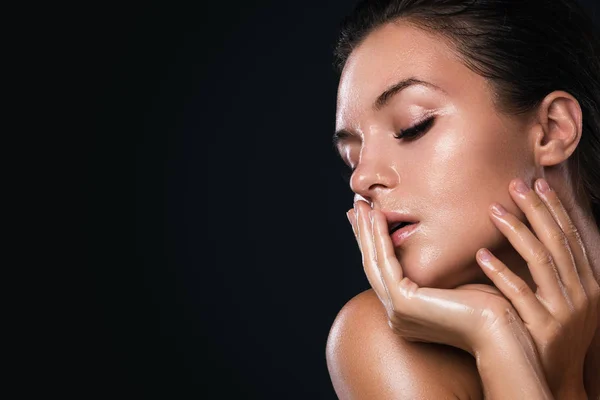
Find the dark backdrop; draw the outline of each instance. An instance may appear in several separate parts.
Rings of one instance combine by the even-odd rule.
[[[87,189],[90,196],[88,261],[91,267],[80,275],[78,296],[72,299],[78,322],[66,337],[73,348],[68,375],[57,381],[79,398],[179,399],[196,398],[335,399],[325,362],[326,337],[338,310],[354,295],[369,288],[345,213],[352,205],[352,194],[340,174],[342,167],[329,142],[334,129],[337,76],[332,67],[332,52],[340,18],[350,10],[353,2],[326,0],[315,2],[266,1],[192,2],[184,6],[171,3],[95,8],[83,21],[90,72],[82,83],[92,96],[94,138]]]

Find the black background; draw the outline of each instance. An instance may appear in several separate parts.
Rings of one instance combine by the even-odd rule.
[[[95,137],[89,153],[90,170],[85,185],[89,199],[88,269],[79,273],[78,294],[70,300],[79,321],[67,336],[70,370],[54,383],[79,398],[185,399],[189,398],[336,399],[325,363],[325,345],[330,326],[341,306],[357,293],[369,288],[345,213],[352,205],[352,194],[341,176],[342,167],[329,142],[333,133],[338,78],[331,63],[339,20],[351,9],[353,1],[322,1],[316,2],[260,1],[169,3],[95,8],[81,22],[89,71],[81,85],[88,94]]]

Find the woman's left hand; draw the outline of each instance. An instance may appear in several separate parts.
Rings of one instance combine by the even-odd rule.
[[[527,263],[537,289],[534,293],[526,283],[497,258],[493,256],[486,262],[480,257],[483,251],[479,250],[477,260],[486,274],[517,311],[535,343],[550,389],[557,399],[583,390],[583,362],[598,324],[597,317],[600,300],[600,288],[593,276],[591,266],[577,229],[554,191],[549,188],[545,180],[537,179],[534,192],[522,180],[516,179],[511,182],[509,191],[513,199],[526,216],[536,235],[515,216],[505,210],[503,216],[490,212],[491,219]]]

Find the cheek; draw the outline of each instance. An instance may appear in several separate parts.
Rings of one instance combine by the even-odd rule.
[[[497,193],[507,179],[505,175],[508,170],[505,159],[497,156],[497,152],[491,144],[485,145],[481,143],[470,141],[460,131],[439,137],[427,158],[430,162],[427,166],[424,178],[421,182],[431,201],[427,202],[426,214],[439,216],[443,215],[445,219],[452,223],[461,221],[463,224],[472,219],[480,219],[482,208],[484,213],[490,201]]]
[[[494,202],[499,202],[513,212],[519,212],[508,190],[509,182],[516,177],[529,178],[535,170],[533,161],[528,152],[523,138],[505,129],[500,129],[496,125],[469,131],[469,135],[464,134],[463,130],[457,130],[441,137],[436,141],[426,159],[430,160],[421,184],[431,200],[424,206],[428,208],[425,214],[436,215],[443,214],[444,219],[451,223],[479,227],[487,226],[488,219],[487,208]],[[485,223],[480,222],[484,216]]]
[[[493,202],[498,202],[518,215],[519,210],[508,192],[508,184],[514,177],[527,175],[529,170],[525,156],[512,155],[510,148],[514,147],[507,140],[483,143],[471,142],[457,135],[448,135],[438,141],[427,159],[433,161],[428,164],[424,178],[420,181],[421,191],[427,194],[428,201],[424,201],[420,210],[426,222],[418,241],[398,256],[403,258],[411,275],[423,283],[435,287],[463,283],[473,278],[474,274],[481,273],[475,259],[475,253],[480,247],[496,248],[502,245],[506,240],[490,219],[488,208]]]

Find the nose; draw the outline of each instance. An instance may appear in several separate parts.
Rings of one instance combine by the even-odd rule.
[[[356,168],[350,180],[350,186],[353,192],[357,195],[365,198],[368,202],[372,202],[377,197],[377,193],[394,188],[399,179],[398,175],[391,160],[381,154],[372,154],[369,159],[363,157]],[[355,200],[358,198],[355,195]]]

